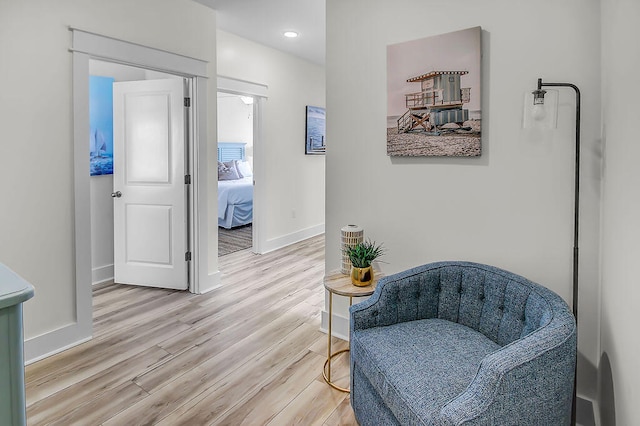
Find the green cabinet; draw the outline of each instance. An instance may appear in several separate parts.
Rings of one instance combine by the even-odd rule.
[[[24,371],[22,310],[22,303],[31,298],[34,293],[33,287],[4,265],[0,264],[0,424],[11,426],[26,426]]]

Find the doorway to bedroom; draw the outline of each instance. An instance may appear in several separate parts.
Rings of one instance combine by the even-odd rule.
[[[188,249],[188,212],[186,190],[181,177],[190,172],[185,127],[189,126],[183,105],[187,83],[184,78],[176,75],[112,62],[89,59],[90,199],[92,262],[92,282],[96,284],[109,282],[185,290],[189,285],[187,262],[163,259],[180,259]],[[163,133],[163,129],[176,128],[175,133]],[[162,149],[166,139],[166,149]]]
[[[217,151],[218,163],[218,256],[222,257],[240,251],[253,248],[254,192],[253,164],[254,152],[254,97],[219,91],[217,97],[218,149]]]

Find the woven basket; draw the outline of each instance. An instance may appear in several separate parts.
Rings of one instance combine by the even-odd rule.
[[[341,273],[348,275],[351,273],[351,262],[349,258],[346,254],[346,248],[354,246],[363,241],[364,232],[362,228],[356,225],[346,225],[341,230],[341,255],[342,259],[341,266]]]

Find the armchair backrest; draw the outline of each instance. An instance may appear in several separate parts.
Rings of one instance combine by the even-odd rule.
[[[478,331],[501,346],[511,343],[554,321],[568,322],[573,319],[567,304],[556,294],[548,289],[510,272],[491,266],[468,262],[438,262],[418,267],[380,279],[376,293],[383,303],[396,307],[381,314],[377,319],[377,325],[388,325],[400,322],[431,318],[437,318],[459,323]],[[385,285],[386,282],[394,282],[394,285]]]

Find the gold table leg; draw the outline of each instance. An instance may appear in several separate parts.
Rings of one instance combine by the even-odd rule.
[[[332,358],[340,354],[351,351],[349,348],[341,350],[335,353],[331,353],[332,337],[332,313],[333,305],[332,301],[333,297],[333,293],[329,290],[329,307],[328,330],[327,358],[324,364],[323,369],[323,377],[326,382],[333,388],[343,392],[349,393],[350,389],[340,387],[335,384],[331,381],[331,362]],[[352,304],[352,297],[349,298],[350,302],[350,307]]]

